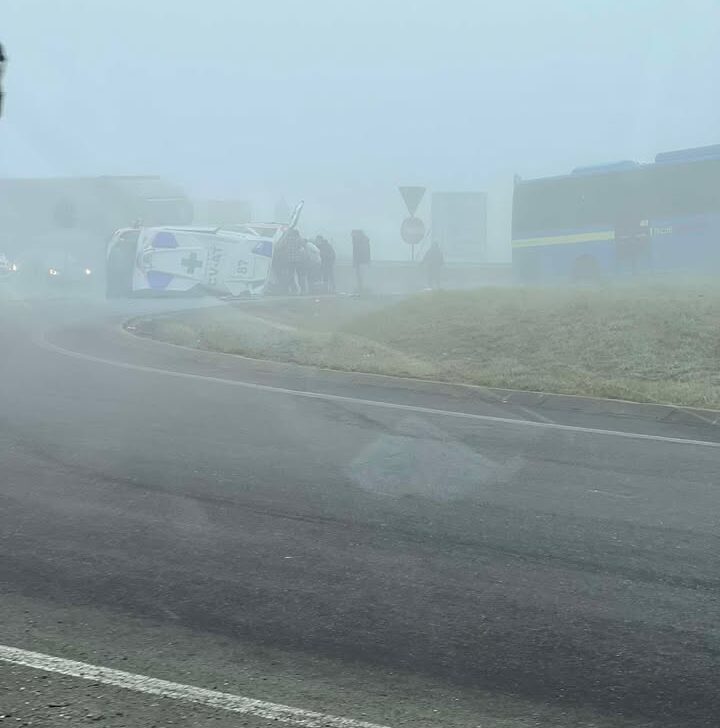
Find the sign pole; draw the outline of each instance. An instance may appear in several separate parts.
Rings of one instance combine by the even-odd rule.
[[[415,214],[427,188],[420,186],[402,186],[398,188],[405,203],[410,216],[404,220],[401,229],[401,236],[404,241],[410,245],[411,253],[411,262],[415,262],[415,246],[424,239],[426,233],[424,224]]]

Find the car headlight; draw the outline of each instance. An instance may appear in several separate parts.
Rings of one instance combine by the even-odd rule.
[[[88,268],[85,268],[84,270],[84,274],[87,276],[89,276],[92,274],[92,270]]]
[[[51,267],[51,268],[48,269],[48,274],[51,276],[57,276],[59,273],[60,272],[56,269]]]
[[[13,272],[17,272],[18,268],[17,264],[13,263],[12,265],[11,263],[10,270]]]

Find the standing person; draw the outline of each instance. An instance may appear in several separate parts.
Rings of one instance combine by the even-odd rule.
[[[321,275],[323,290],[326,293],[335,293],[335,285],[334,268],[336,260],[336,254],[334,249],[330,242],[322,236],[318,235],[315,241],[315,246],[319,249],[321,258]]]
[[[306,242],[295,229],[288,231],[288,248],[289,282],[292,293],[307,294],[307,255]]]
[[[278,294],[283,294],[287,292],[286,270],[287,268],[285,238],[281,237],[279,241],[273,246],[269,285],[265,290]]]
[[[305,244],[305,270],[307,293],[315,294],[322,291],[322,255],[316,243],[306,239]]]
[[[2,116],[3,104],[3,99],[2,82],[7,60],[2,44],[0,44],[0,117]]]
[[[428,284],[428,288],[435,289],[440,287],[441,270],[444,265],[444,257],[441,248],[437,242],[433,242],[431,246],[424,255],[422,263],[426,270]]]
[[[361,230],[352,230],[353,264],[356,277],[356,293],[361,294],[365,292],[365,282],[367,270],[371,261],[370,241],[366,234]]]
[[[299,235],[295,229],[289,229],[275,246],[273,253],[272,264],[272,269],[276,285],[276,290],[282,295],[290,294],[296,292],[295,281],[295,259],[297,255],[296,250],[299,243]]]

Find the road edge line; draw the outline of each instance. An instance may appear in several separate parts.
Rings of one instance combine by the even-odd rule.
[[[414,405],[359,398],[329,393],[300,390],[194,373],[178,371],[102,358],[97,356],[67,349],[49,341],[44,335],[37,343],[45,349],[73,358],[123,369],[179,378],[191,379],[257,391],[337,403],[408,412],[419,414],[463,419],[492,424],[526,427],[575,433],[589,434],[633,440],[714,448],[720,448],[720,441],[708,441],[597,428],[584,427],[548,422],[499,417],[459,411],[438,409]]]
[[[191,703],[306,728],[389,728],[382,725],[351,719],[227,693],[127,672],[4,645],[0,645],[0,662],[36,669],[104,684],[132,691]]]

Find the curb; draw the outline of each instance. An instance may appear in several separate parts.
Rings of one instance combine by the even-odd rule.
[[[129,335],[163,345],[258,363],[269,363],[284,366],[331,373],[338,375],[360,375],[364,377],[454,388],[483,394],[499,404],[509,404],[532,410],[555,410],[591,414],[605,414],[617,417],[638,418],[674,424],[687,424],[720,426],[720,410],[693,407],[669,403],[637,402],[630,400],[594,397],[582,395],[491,387],[448,380],[422,378],[370,372],[359,370],[346,370],[218,351],[168,342],[134,330],[133,323],[144,318],[159,318],[175,316],[184,312],[181,310],[159,314],[140,314],[124,321],[120,328]]]

